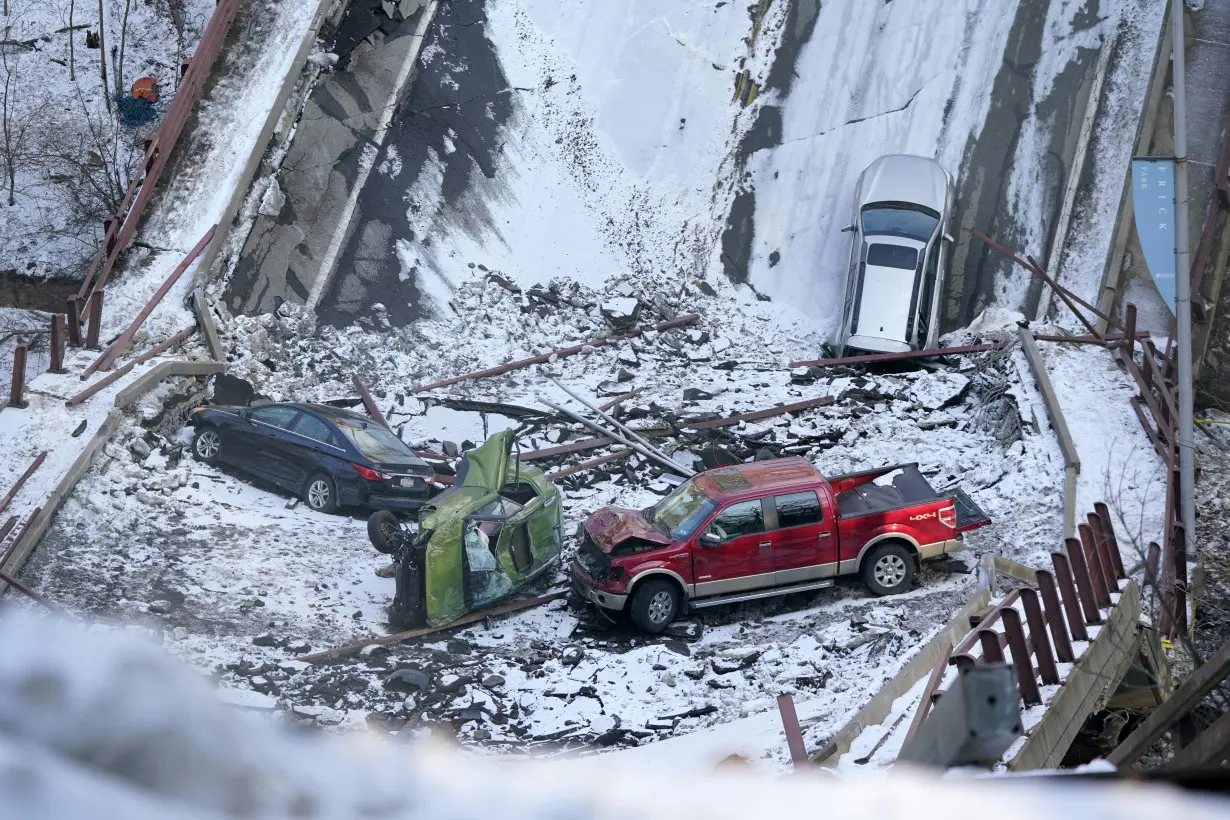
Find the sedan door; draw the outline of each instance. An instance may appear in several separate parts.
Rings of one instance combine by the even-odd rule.
[[[720,511],[703,532],[715,534],[721,542],[712,546],[706,545],[698,536],[693,553],[696,597],[705,597],[774,586],[774,573],[772,553],[774,537],[765,530],[764,500],[757,499],[732,503]]]
[[[833,522],[824,521],[822,506],[815,490],[773,496],[772,502],[776,515],[777,529],[773,531],[774,539],[773,556],[776,585],[786,585],[835,576],[838,564],[837,544]]]
[[[292,407],[268,405],[254,408],[248,414],[249,425],[245,429],[245,435],[250,443],[248,460],[254,471],[282,486],[293,491],[298,491],[300,485],[294,482],[294,470],[291,465],[290,429],[298,418],[300,411]]]
[[[288,480],[298,487],[303,486],[311,474],[319,470],[334,474],[337,468],[343,466],[338,462],[344,459],[345,451],[333,444],[334,432],[332,426],[314,415],[304,410],[293,424],[287,444],[287,458]],[[348,471],[353,472],[352,468],[346,467]]]

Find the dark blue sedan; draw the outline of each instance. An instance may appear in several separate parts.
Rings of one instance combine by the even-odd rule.
[[[396,436],[367,416],[334,407],[299,403],[273,403],[250,407],[223,406],[195,408],[187,422],[196,428],[194,454],[205,463],[225,462],[295,493],[313,510],[331,513],[343,504],[399,512],[415,511],[427,501],[434,487],[434,470]]]

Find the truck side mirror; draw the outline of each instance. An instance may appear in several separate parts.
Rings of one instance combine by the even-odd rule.
[[[852,224],[842,227],[841,231],[842,233],[851,232],[856,229],[856,225]]]
[[[698,539],[698,545],[705,548],[715,548],[721,545],[722,541],[720,537],[716,534],[711,532],[703,532]]]

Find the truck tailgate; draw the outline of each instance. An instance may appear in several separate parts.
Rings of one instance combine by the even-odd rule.
[[[956,509],[956,531],[963,532],[972,530],[991,524],[991,519],[964,490],[958,488],[953,493],[954,504]]]

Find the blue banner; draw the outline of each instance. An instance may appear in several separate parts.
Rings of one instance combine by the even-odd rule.
[[[1173,314],[1175,310],[1175,258],[1176,236],[1174,223],[1175,205],[1174,181],[1175,177],[1175,160],[1168,158],[1132,159],[1132,187],[1136,228],[1147,266],[1160,294]]]

